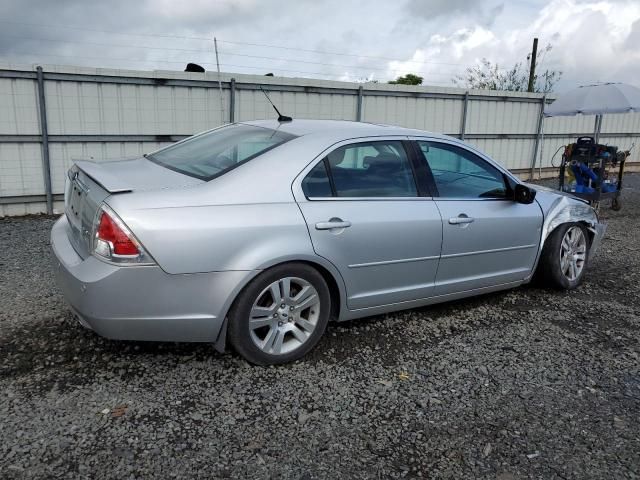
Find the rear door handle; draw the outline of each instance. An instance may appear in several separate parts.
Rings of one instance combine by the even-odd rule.
[[[316,230],[321,230],[342,229],[347,228],[351,226],[351,222],[347,221],[343,221],[340,219],[333,219],[326,222],[320,222],[315,224]]]
[[[466,216],[465,214],[462,214],[457,217],[453,217],[448,220],[449,224],[455,225],[464,224],[468,224],[474,222],[474,218]]]

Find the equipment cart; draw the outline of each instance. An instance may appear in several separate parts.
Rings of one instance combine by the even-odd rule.
[[[559,177],[559,190],[569,192],[578,197],[587,200],[593,207],[598,207],[601,201],[611,199],[611,209],[618,211],[622,208],[621,195],[625,161],[630,154],[630,150],[625,151],[619,150],[617,146],[602,145],[596,143],[594,137],[585,136],[578,138],[576,142],[565,146],[560,166]],[[572,180],[568,183],[566,181],[567,177]]]
[[[594,136],[579,137],[576,142],[565,146],[560,166],[559,179],[559,189],[589,201],[597,209],[601,201],[610,199],[612,208],[618,211],[621,207],[621,195],[625,163],[631,149],[623,151],[614,146],[599,144],[603,114],[636,112],[640,111],[640,89],[633,86],[620,83],[606,83],[579,87],[561,96],[544,109],[543,117],[586,115],[595,115]],[[567,185],[566,176],[573,179]]]

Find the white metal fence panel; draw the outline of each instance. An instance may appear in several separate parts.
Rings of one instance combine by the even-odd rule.
[[[640,112],[635,112],[633,113],[610,115],[605,115],[603,118],[601,130],[604,133],[636,133],[640,132]]]
[[[189,135],[223,123],[219,90],[214,88],[150,86],[142,85],[87,83],[89,82],[45,81],[45,93],[47,100],[47,117],[50,135],[60,134],[97,135],[131,134],[158,135]],[[223,92],[223,105],[229,105],[229,90]]]
[[[470,100],[468,107],[467,132],[471,134],[536,134],[537,126],[541,107],[541,101],[536,102],[483,100]]]
[[[44,189],[41,154],[41,148],[39,144],[35,143],[0,143],[0,190],[3,196],[14,196],[42,194]]]
[[[363,121],[374,123],[388,124],[456,135],[460,133],[463,105],[463,99],[421,98],[388,96],[365,96],[363,102]]]
[[[508,168],[513,170],[530,168],[533,152],[535,139],[471,139],[467,141]]]
[[[576,134],[580,134],[584,135],[593,133],[595,124],[595,116],[585,116],[580,115],[572,117],[552,117],[544,119],[544,134],[569,134],[573,136]]]
[[[36,86],[35,80],[24,79],[0,78],[0,134],[14,135],[29,134],[38,134],[40,130],[39,125]]]
[[[354,120],[356,111],[356,97],[336,94],[326,94],[295,92],[268,92],[269,97],[283,114],[295,118],[307,119],[312,118],[319,119]],[[273,119],[275,114],[273,108],[264,95],[260,90],[237,90],[236,95],[236,108],[235,121],[242,121],[262,119]]]

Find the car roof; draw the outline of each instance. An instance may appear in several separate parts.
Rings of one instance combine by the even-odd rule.
[[[340,120],[328,120],[296,119],[286,122],[279,122],[275,119],[271,120],[261,120],[242,122],[239,123],[273,129],[299,136],[306,136],[320,134],[333,137],[337,141],[350,138],[372,136],[413,135],[446,138],[451,138],[444,135],[396,126],[372,123]]]

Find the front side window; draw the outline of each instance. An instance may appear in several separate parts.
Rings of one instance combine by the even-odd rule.
[[[411,165],[401,141],[375,141],[347,145],[334,150],[309,173],[303,182],[303,190],[307,197],[330,196],[334,195],[338,197],[414,197],[418,195]],[[314,188],[318,191],[322,188],[323,195],[312,195],[310,191]],[[328,192],[326,187],[333,187],[333,191]],[[333,185],[329,181],[329,174]],[[322,165],[326,166],[323,172]]]
[[[436,142],[418,141],[418,145],[430,168],[440,197],[449,198],[503,198],[507,197],[509,189],[501,172],[483,159],[469,151],[454,145]]]
[[[233,124],[189,138],[183,141],[167,147],[146,156],[146,158],[160,165],[180,173],[208,181],[296,137],[290,134],[271,129],[241,124]]]

